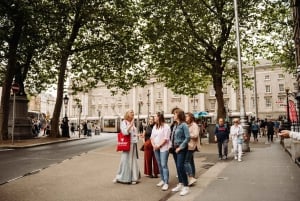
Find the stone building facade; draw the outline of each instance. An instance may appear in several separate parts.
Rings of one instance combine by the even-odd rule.
[[[156,79],[151,79],[145,87],[135,87],[126,94],[119,94],[112,96],[109,90],[102,84],[89,92],[80,94],[75,97],[70,97],[68,109],[69,117],[74,118],[79,117],[78,106],[74,99],[80,99],[82,106],[81,118],[86,120],[105,116],[122,116],[128,108],[132,108],[136,113],[140,110],[140,115],[145,117],[159,112],[164,112],[165,115],[171,115],[170,112],[175,106],[181,108],[185,111],[195,112],[206,111],[213,115],[217,109],[217,104],[214,90],[212,86],[208,87],[207,92],[191,97],[175,94],[169,89],[165,87],[163,83],[156,82]],[[297,91],[297,81],[295,75],[288,74],[279,66],[275,66],[269,61],[261,60],[255,67],[257,88],[256,92],[257,96],[257,103],[258,113],[256,116],[255,92],[254,88],[249,89],[245,89],[245,111],[256,117],[261,119],[268,118],[276,119],[280,116],[286,117],[287,112],[286,105],[286,89],[289,89],[289,99],[295,101],[292,93]],[[239,113],[239,99],[238,90],[228,85],[224,85],[223,91],[224,93],[225,107],[229,115],[232,113]],[[245,66],[244,68],[250,75],[254,77],[253,70],[253,66]]]

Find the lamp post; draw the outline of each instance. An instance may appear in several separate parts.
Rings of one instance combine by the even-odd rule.
[[[291,130],[291,124],[290,111],[289,96],[291,93],[289,93],[290,89],[288,88],[285,89],[286,97],[286,126],[285,126],[287,130]]]
[[[147,113],[147,124],[149,119],[150,105],[150,90],[148,90],[147,97],[147,107],[148,105],[147,110],[148,108]]]
[[[62,127],[62,136],[65,137],[70,137],[69,132],[69,126],[67,114],[67,108],[69,99],[67,95],[66,94],[64,98],[63,99],[63,100],[65,107],[65,117],[63,118]]]
[[[63,98],[65,109],[65,116],[67,119],[67,108],[69,99],[67,95],[66,94],[64,98]]]
[[[98,110],[99,126],[99,135],[101,132],[101,110]]]
[[[140,133],[140,121],[139,117],[141,112],[141,107],[143,104],[142,100],[139,100],[138,103],[138,111],[137,124],[137,128]]]
[[[287,126],[290,126],[290,116],[289,101],[289,88],[287,88],[285,89],[286,93],[286,99],[287,113]]]
[[[82,110],[82,106],[79,102],[78,106],[79,120],[78,126],[79,132],[79,137],[80,139],[81,131],[81,125],[80,127],[81,123],[81,116]]]
[[[239,25],[238,8],[237,4],[237,0],[234,0],[234,4],[235,20],[236,41],[237,47],[238,62],[239,78],[240,99],[240,110],[241,124],[243,128],[243,132],[246,137],[243,144],[243,151],[248,152],[250,151],[249,142],[248,127],[249,125],[247,124],[246,117],[244,99],[244,91],[243,87],[242,70],[241,53],[240,46],[240,42]]]

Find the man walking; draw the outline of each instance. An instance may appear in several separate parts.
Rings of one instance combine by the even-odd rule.
[[[229,132],[229,130],[226,124],[224,124],[224,120],[223,118],[219,118],[218,123],[216,126],[215,131],[215,141],[216,141],[218,146],[219,160],[226,159],[227,159],[228,151]],[[223,153],[221,152],[223,151]],[[223,147],[223,150],[222,149]]]

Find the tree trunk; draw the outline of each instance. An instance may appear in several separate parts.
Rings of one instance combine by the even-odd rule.
[[[63,97],[64,85],[64,81],[67,63],[69,55],[69,54],[64,53],[66,54],[63,54],[61,59],[60,62],[60,69],[57,87],[57,96],[55,105],[52,119],[51,120],[51,129],[50,136],[53,137],[60,137],[59,126],[59,119],[62,106]]]
[[[0,110],[0,140],[7,140],[8,138],[8,130],[9,108],[9,103],[11,86],[14,76],[16,67],[17,57],[17,50],[21,36],[23,25],[23,17],[19,15],[16,20],[12,36],[11,37],[8,42],[9,47],[8,58],[8,62],[3,83],[2,84],[3,88],[2,89],[1,103]]]
[[[217,120],[220,118],[224,118],[225,120],[226,114],[226,110],[225,110],[223,93],[222,88],[223,90],[223,79],[222,81],[223,74],[223,70],[220,63],[217,64],[216,63],[213,69],[215,73],[214,72],[212,76],[213,78],[213,84],[215,91],[215,95],[217,102]]]
[[[80,1],[77,5],[77,8],[72,29],[72,31],[68,40],[66,44],[61,51],[60,68],[60,69],[57,88],[57,94],[56,103],[54,108],[53,117],[51,121],[51,129],[50,136],[53,137],[60,137],[59,132],[59,118],[62,106],[63,99],[64,85],[65,76],[67,67],[67,63],[68,59],[71,54],[72,47],[77,36],[80,28],[82,25],[81,11],[84,1]]]

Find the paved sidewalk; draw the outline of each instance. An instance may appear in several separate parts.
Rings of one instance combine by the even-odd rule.
[[[114,201],[159,201],[168,200],[172,201],[181,200],[192,200],[215,201],[221,200],[228,201],[242,200],[245,201],[280,201],[300,201],[300,168],[292,162],[289,156],[282,148],[278,142],[267,146],[263,142],[255,144],[250,144],[251,152],[245,154],[243,162],[238,163],[231,158],[226,161],[217,161],[216,144],[206,144],[204,139],[201,152],[196,153],[195,157],[198,179],[197,183],[190,188],[191,193],[183,197],[179,196],[179,193],[172,193],[171,190],[166,191],[161,191],[156,185],[160,179],[151,179],[143,175],[143,152],[139,152],[140,156],[139,163],[142,175],[141,183],[136,185],[114,184],[112,182],[118,167],[120,159],[120,153],[115,151],[115,146],[100,148],[64,161],[49,167],[36,174],[25,177],[0,186],[0,201]],[[170,180],[170,189],[177,184],[176,173],[173,158],[169,156]]]
[[[251,152],[245,155],[242,162],[233,161],[229,163],[224,163],[222,162],[217,164],[200,177],[200,185],[197,185],[198,192],[194,195],[192,200],[219,201],[300,201],[300,169],[291,159],[279,143],[278,141],[265,148],[253,148]],[[179,199],[171,199],[174,200],[181,200]]]

